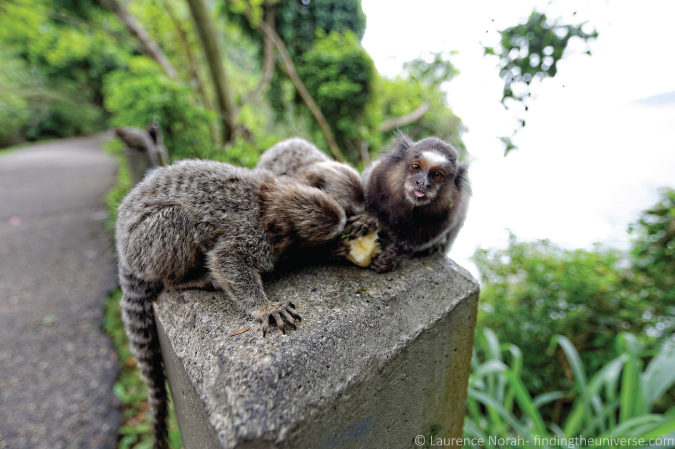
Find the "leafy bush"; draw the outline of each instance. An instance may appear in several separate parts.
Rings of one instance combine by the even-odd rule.
[[[400,76],[392,80],[380,78],[377,84],[377,93],[372,111],[378,115],[381,122],[390,119],[406,115],[410,113],[426,101],[430,103],[429,111],[418,121],[401,129],[414,140],[418,140],[431,136],[437,137],[451,144],[461,152],[465,152],[465,146],[461,138],[464,127],[459,117],[454,114],[447,104],[446,94],[438,88],[438,85],[431,85],[412,78]],[[395,130],[389,132],[389,137],[394,136]]]
[[[113,126],[131,126],[144,127],[156,120],[162,125],[166,146],[172,159],[181,159],[191,157],[199,158],[214,154],[213,144],[210,138],[210,123],[214,118],[213,113],[204,109],[195,103],[193,94],[190,88],[179,84],[161,72],[155,63],[144,57],[137,57],[131,61],[129,71],[115,71],[105,77],[103,90],[105,97],[105,107],[114,114],[110,121]]]
[[[569,376],[567,380],[557,375],[560,364],[550,357],[549,342],[554,335],[559,334],[571,340],[580,352],[585,365],[594,371],[616,356],[611,343],[621,331],[635,332],[646,343],[654,345],[657,341],[645,331],[649,325],[656,326],[658,317],[644,314],[654,307],[654,299],[642,294],[640,288],[636,288],[632,271],[624,253],[597,245],[594,251],[562,249],[547,241],[520,243],[512,235],[507,249],[478,250],[474,259],[482,275],[481,310],[479,316],[479,326],[494,328],[500,339],[530,348],[524,356],[523,379],[531,391],[539,395],[547,389],[567,389],[571,384],[571,372],[559,353],[559,359]]]
[[[658,438],[675,431],[675,407],[663,415],[652,413],[655,402],[675,383],[675,343],[672,339],[664,343],[644,369],[637,338],[628,332],[616,336],[617,357],[595,370],[588,370],[571,341],[560,335],[554,335],[550,342],[552,346],[559,346],[574,376],[574,385],[567,391],[555,391],[532,397],[521,377],[524,360],[522,352],[518,346],[509,343],[501,344],[494,332],[486,328],[476,340],[469,384],[464,430],[464,438],[482,440],[481,448],[503,447],[504,445],[533,448],[586,446],[574,438],[591,438],[631,438],[629,447],[645,446],[650,438]],[[563,398],[572,402],[571,411],[562,424],[546,423],[539,409],[545,404]],[[595,446],[616,447],[601,440]],[[506,363],[503,353],[507,353],[510,364]]]
[[[44,77],[38,72],[29,70],[27,64],[20,58],[7,53],[0,53],[0,121],[3,125],[0,130],[0,148],[27,140],[36,140],[45,138],[66,137],[91,133],[102,128],[104,122],[103,111],[89,102],[88,98],[79,92],[77,83],[66,80],[47,84]]]
[[[652,298],[655,309],[649,312],[653,315],[667,314],[675,315],[675,257],[675,189],[662,189],[661,197],[657,204],[642,213],[640,219],[629,228],[629,232],[634,235],[633,246],[631,253],[633,269],[635,276],[634,282],[641,287],[641,295]],[[660,324],[653,332],[659,334],[672,327],[672,321],[666,326],[663,319]]]
[[[298,65],[298,72],[311,96],[313,97],[332,129],[339,147],[346,151],[348,158],[354,161],[360,158],[360,144],[363,132],[360,128],[364,127],[367,118],[365,114],[366,106],[372,92],[372,86],[376,72],[372,59],[362,47],[356,35],[350,31],[325,33],[319,29],[314,46],[302,56],[302,63]],[[315,132],[319,133],[318,125],[312,120]],[[302,103],[298,94],[296,103]]]

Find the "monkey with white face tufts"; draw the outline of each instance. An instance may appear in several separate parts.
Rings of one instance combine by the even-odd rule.
[[[378,218],[387,244],[386,249],[372,260],[370,267],[379,273],[394,269],[398,259],[417,253],[429,254],[436,251],[447,252],[455,240],[465,220],[469,202],[468,165],[458,161],[457,151],[450,145],[432,136],[415,143],[405,135],[400,135],[395,143],[393,149],[386,153],[365,170],[362,176],[368,210]]]

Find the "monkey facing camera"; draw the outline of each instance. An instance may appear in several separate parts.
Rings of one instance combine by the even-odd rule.
[[[368,211],[376,216],[380,223],[385,249],[373,258],[370,268],[378,272],[385,272],[394,269],[398,260],[414,254],[430,254],[436,251],[449,251],[465,221],[470,195],[467,164],[458,161],[458,153],[452,146],[437,138],[431,137],[415,142],[404,135],[399,135],[392,149],[386,153],[364,170],[362,177]]]

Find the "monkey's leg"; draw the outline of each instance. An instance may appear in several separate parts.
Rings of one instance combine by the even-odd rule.
[[[233,252],[237,246],[236,242],[220,242],[207,256],[207,265],[214,280],[230,297],[235,302],[252,317],[262,325],[263,337],[267,333],[270,317],[273,318],[279,330],[284,334],[287,327],[296,329],[296,322],[301,322],[301,317],[295,310],[295,305],[288,301],[282,303],[269,301],[265,295],[260,274],[260,269],[271,269],[271,266],[259,267],[254,257],[244,257]]]
[[[168,448],[166,419],[168,414],[167,403],[167,394],[165,384],[165,377],[160,348],[152,304],[162,289],[162,284],[158,282],[150,283],[144,281],[121,266],[120,271],[120,282],[123,292],[123,296],[120,302],[123,323],[128,337],[131,350],[144,377],[148,390],[148,397],[154,414],[153,421],[153,430],[155,442],[155,447],[161,449]]]

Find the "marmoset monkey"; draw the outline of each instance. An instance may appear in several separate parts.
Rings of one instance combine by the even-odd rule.
[[[400,135],[393,148],[364,170],[362,177],[368,210],[377,217],[384,232],[385,250],[374,258],[370,267],[379,273],[394,269],[398,258],[420,252],[431,253],[438,250],[447,252],[455,240],[466,218],[470,194],[468,180],[468,165],[458,161],[457,151],[450,145],[437,138],[429,137],[415,143],[405,135]]]
[[[289,178],[278,177],[266,170],[249,170],[214,161],[181,161],[169,167],[156,169],[132,190],[120,205],[116,226],[116,245],[119,258],[119,276],[123,294],[120,304],[123,319],[132,351],[145,378],[154,415],[155,447],[166,448],[166,427],[167,405],[163,367],[152,304],[163,289],[201,288],[214,287],[220,288],[247,313],[261,323],[264,337],[271,317],[282,332],[288,327],[293,328],[301,319],[290,302],[274,303],[267,300],[259,273],[272,270],[277,257],[290,247],[319,245],[340,237],[346,222],[345,210],[325,192]]]
[[[265,151],[261,156],[255,169],[266,169],[271,171],[276,175],[290,177],[306,185],[318,188],[337,201],[344,209],[347,216],[347,223],[343,232],[351,237],[358,237],[375,231],[378,225],[376,218],[366,213],[366,203],[361,178],[356,170],[344,163],[340,163],[332,160],[314,145],[305,139],[295,137],[282,141]]]

